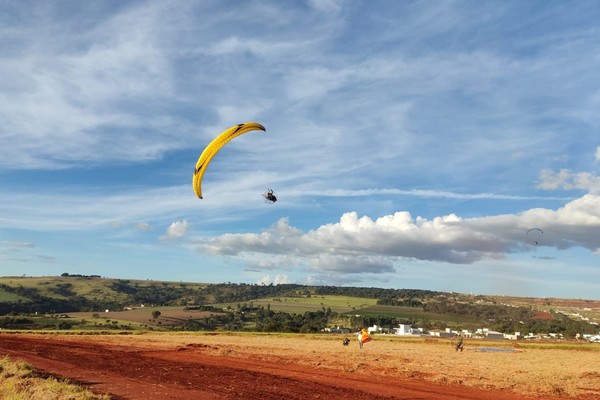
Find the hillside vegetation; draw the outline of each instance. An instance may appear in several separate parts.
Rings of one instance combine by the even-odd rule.
[[[444,328],[461,329],[487,328],[504,332],[518,331],[524,333],[555,332],[571,337],[578,333],[597,333],[598,327],[580,319],[570,317],[560,310],[578,311],[594,316],[600,312],[600,302],[589,300],[545,299],[538,301],[500,296],[469,295],[413,289],[394,289],[323,286],[309,286],[293,284],[277,285],[260,285],[227,283],[217,284],[111,279],[101,277],[63,274],[59,277],[0,277],[0,323],[0,329],[31,329],[132,330],[141,329],[164,330],[217,330],[279,332],[318,332],[327,327],[345,327],[349,329],[368,326],[394,327],[401,323],[418,326],[427,330]],[[545,311],[544,318],[540,318],[540,311]]]

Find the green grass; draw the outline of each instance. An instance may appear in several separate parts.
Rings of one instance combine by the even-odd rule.
[[[302,314],[309,311],[313,312],[329,308],[333,311],[340,313],[354,312],[376,304],[377,300],[373,299],[344,296],[324,295],[314,295],[310,297],[282,297],[257,299],[245,302],[223,303],[212,304],[212,307],[237,309],[239,305],[250,305],[250,303],[255,307],[261,306],[267,308],[269,305],[271,310],[293,314]]]
[[[92,277],[78,277],[72,276],[64,277],[49,276],[51,277],[0,277],[0,284],[4,284],[13,287],[18,287],[29,288],[37,290],[40,295],[52,298],[63,299],[70,297],[55,292],[53,290],[64,284],[71,284],[71,293],[91,299],[125,302],[127,298],[127,294],[115,291],[110,286],[111,284],[120,281],[115,279]],[[185,286],[193,289],[206,287],[206,284],[197,283],[168,282],[145,280],[126,280],[132,285],[136,285],[141,288],[164,284],[170,287],[180,287]],[[12,298],[7,296],[6,302],[17,301],[20,299],[26,302],[26,298]],[[0,301],[3,301],[3,293],[10,296],[10,294],[0,290]]]
[[[269,307],[273,311],[284,312],[292,314],[302,314],[309,311],[316,311],[329,308],[341,314],[367,316],[375,316],[380,315],[404,319],[436,321],[457,325],[476,325],[480,322],[473,318],[432,313],[424,312],[422,308],[412,307],[377,305],[377,300],[375,299],[328,295],[324,296],[315,295],[310,297],[286,297],[258,299],[245,302],[211,304],[217,308],[229,308],[236,310],[239,305],[247,305]]]
[[[422,308],[416,307],[406,307],[382,305],[374,305],[361,310],[357,314],[364,316],[368,316],[381,315],[403,319],[438,321],[456,324],[475,324],[479,323],[477,319],[464,316],[456,316],[426,312]]]
[[[0,279],[0,283],[15,287],[20,286],[24,288],[36,289],[40,295],[52,298],[63,299],[67,297],[56,293],[52,290],[63,284],[67,283],[72,285],[72,292],[76,294],[91,298],[95,297],[101,300],[106,298],[125,297],[124,295],[120,295],[108,287],[107,285],[114,280],[98,278],[57,277],[56,277],[5,277]]]
[[[24,297],[11,293],[7,292],[4,290],[0,288],[0,302],[11,303],[15,303],[19,301],[27,301],[28,299]]]

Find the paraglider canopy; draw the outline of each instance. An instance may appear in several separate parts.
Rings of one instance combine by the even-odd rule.
[[[234,126],[222,132],[208,144],[201,154],[198,160],[194,171],[192,184],[196,196],[201,199],[203,198],[201,188],[202,179],[209,164],[212,159],[223,146],[233,139],[247,132],[258,130],[266,131],[264,126],[255,122],[246,122]]]
[[[542,229],[538,228],[532,228],[527,231],[527,235],[530,241],[531,240],[535,245],[539,245],[540,242],[542,237],[543,233]]]
[[[360,333],[361,334],[361,338],[360,339],[361,343],[365,343],[371,341],[372,339],[370,336],[369,332],[365,329],[362,329]]]

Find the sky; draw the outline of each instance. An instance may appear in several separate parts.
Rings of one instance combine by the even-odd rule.
[[[100,275],[111,278],[215,283],[338,285],[523,296],[600,299],[600,30],[598,1],[445,1],[345,0],[52,1],[0,0],[0,228],[0,276]],[[223,130],[243,122],[260,122],[267,132],[251,131],[227,143],[212,160],[202,182],[203,199],[196,198],[191,183],[195,164],[204,147]],[[280,200],[269,205],[261,195],[271,187]]]

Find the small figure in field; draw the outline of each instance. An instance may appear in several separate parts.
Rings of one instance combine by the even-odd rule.
[[[464,349],[463,336],[461,333],[458,337],[458,339],[457,343],[454,350],[462,352]]]

